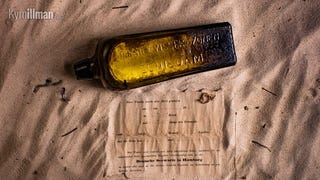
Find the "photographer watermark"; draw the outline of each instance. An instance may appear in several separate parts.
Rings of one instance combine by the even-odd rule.
[[[55,12],[51,11],[41,11],[37,10],[34,8],[28,8],[25,10],[16,10],[9,8],[8,15],[9,19],[18,20],[18,19],[33,20],[51,20],[62,19],[64,15],[60,15]]]

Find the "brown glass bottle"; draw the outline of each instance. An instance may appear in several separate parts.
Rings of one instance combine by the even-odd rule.
[[[105,87],[109,87],[115,89],[127,89],[134,88],[192,74],[206,71],[229,66],[236,64],[236,58],[233,41],[231,25],[228,23],[221,23],[187,28],[122,36],[106,40],[101,40],[98,45],[94,57],[80,61],[74,65],[75,72],[78,79],[99,78]]]

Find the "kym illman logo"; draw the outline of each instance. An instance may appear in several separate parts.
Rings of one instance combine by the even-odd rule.
[[[62,19],[63,17],[63,16],[51,11],[40,11],[33,8],[27,8],[26,10],[18,11],[14,10],[9,8],[9,19],[17,20],[18,19],[35,20],[45,20]]]

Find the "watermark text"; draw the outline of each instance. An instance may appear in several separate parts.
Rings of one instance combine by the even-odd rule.
[[[24,10],[16,10],[9,8],[8,14],[8,18],[11,19],[16,20],[20,19],[31,20],[52,20],[61,19],[64,17],[52,11],[41,11],[37,10],[34,8],[28,8]]]

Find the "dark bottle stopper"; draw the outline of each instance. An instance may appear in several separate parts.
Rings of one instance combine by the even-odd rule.
[[[78,62],[73,66],[74,68],[75,73],[76,77],[78,80],[83,79],[94,79],[97,75],[96,70],[96,64],[94,58],[87,58],[89,59],[84,59]]]

